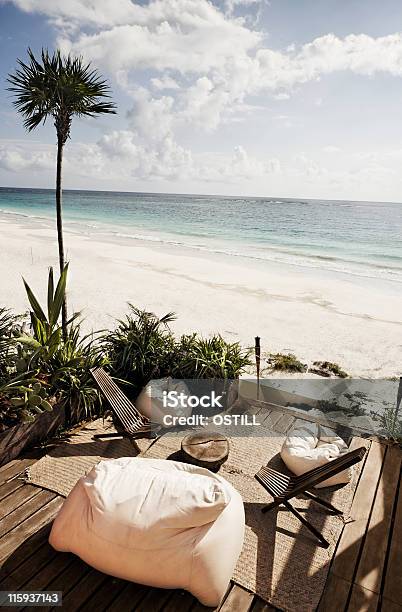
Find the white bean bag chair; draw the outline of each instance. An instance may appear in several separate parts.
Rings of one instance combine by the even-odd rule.
[[[332,460],[349,451],[345,442],[333,431],[316,423],[311,423],[299,420],[294,425],[283,444],[281,451],[281,457],[288,469],[296,475],[300,475],[312,469],[328,463]],[[351,480],[352,474],[352,468],[349,468],[326,480],[316,486],[317,488],[345,484]]]
[[[116,577],[155,587],[186,589],[207,606],[217,606],[224,595],[243,545],[244,529],[244,508],[240,494],[222,477],[202,468],[174,461],[140,458],[122,458],[101,462],[86,476],[79,480],[67,498],[52,526],[49,542],[56,550],[73,552],[94,568]]]
[[[144,387],[136,400],[135,404],[139,411],[153,422],[161,425],[165,428],[171,426],[175,426],[175,423],[164,420],[164,417],[168,415],[177,416],[190,416],[192,411],[191,407],[187,406],[182,406],[180,402],[178,406],[174,408],[164,406],[163,397],[164,392],[174,391],[178,394],[183,393],[188,396],[190,392],[184,382],[174,380],[170,377],[154,380]]]

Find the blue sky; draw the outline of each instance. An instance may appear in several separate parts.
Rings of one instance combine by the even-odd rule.
[[[42,45],[85,56],[110,80],[119,115],[94,120],[74,121],[72,135],[65,152],[65,186],[70,188],[205,193],[269,196],[402,201],[402,3],[396,0],[379,3],[371,0],[233,0],[210,2],[206,0],[156,0],[150,1],[110,0],[0,0],[0,186],[53,187],[54,181],[55,134],[51,123],[27,135],[6,91],[5,75],[14,69],[17,57],[24,57],[28,46],[39,52]]]

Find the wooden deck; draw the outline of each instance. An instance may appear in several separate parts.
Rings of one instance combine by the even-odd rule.
[[[63,502],[63,497],[23,482],[24,469],[38,460],[40,453],[33,454],[11,462],[0,469],[0,590],[57,590],[63,592],[63,608],[69,612],[80,610],[87,612],[113,611],[122,612],[134,610],[142,612],[199,612],[212,609],[200,605],[189,593],[149,588],[109,577],[91,568],[71,554],[56,553],[47,542],[51,523]],[[327,582],[319,607],[319,612],[366,611],[402,612],[402,503],[401,472],[402,453],[399,448],[372,439],[353,500],[350,521],[346,523],[330,566]],[[276,610],[256,596],[232,583],[219,610],[223,612],[266,612]],[[264,420],[279,431],[286,432],[294,421],[294,416],[286,412],[264,409]],[[359,438],[353,438],[352,445],[359,444]],[[261,413],[257,406],[255,411]]]

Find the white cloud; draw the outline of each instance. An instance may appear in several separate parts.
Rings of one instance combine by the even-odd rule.
[[[39,149],[32,152],[22,145],[11,141],[5,141],[0,144],[0,168],[9,172],[34,171],[43,171],[54,167],[54,161],[50,149],[46,150],[42,145]]]
[[[234,105],[242,105],[248,96],[267,92],[281,100],[288,98],[296,86],[335,72],[348,71],[365,76],[383,72],[402,77],[402,34],[398,33],[375,38],[364,34],[354,34],[341,38],[329,33],[301,46],[292,45],[282,52],[264,46],[264,34],[232,15],[235,7],[259,4],[258,0],[226,0],[226,13],[206,0],[152,0],[147,4],[134,3],[129,0],[117,0],[111,4],[109,0],[62,0],[12,0],[19,8],[26,11],[42,13],[59,26],[58,42],[63,50],[82,54],[103,68],[114,72],[118,83],[131,95],[136,90],[138,73],[147,69],[161,73],[152,77],[150,83],[155,91],[169,90],[176,98],[175,110],[182,118],[211,130],[216,129]],[[186,83],[178,84],[177,75],[186,77]],[[67,23],[77,27],[72,30],[66,28]]]
[[[66,163],[72,171],[104,178],[123,175],[132,178],[170,180],[185,177],[199,181],[263,181],[265,177],[282,176],[285,190],[290,185],[305,185],[343,184],[357,190],[358,180],[364,180],[367,190],[371,184],[377,188],[387,175],[394,177],[402,156],[382,153],[375,159],[347,157],[347,144],[341,154],[325,158],[332,168],[324,168],[319,155],[340,152],[334,145],[319,143],[316,157],[310,152],[292,159],[293,147],[287,161],[276,159],[267,149],[257,157],[240,144],[232,154],[213,153],[209,134],[223,126],[222,132],[231,130],[226,124],[242,121],[251,113],[255,124],[256,112],[270,97],[284,103],[301,90],[302,84],[322,80],[333,73],[346,72],[366,76],[384,73],[398,77],[402,77],[402,33],[376,37],[358,33],[343,37],[327,34],[302,45],[291,45],[281,50],[269,48],[265,34],[245,18],[248,8],[253,13],[265,3],[258,0],[217,0],[215,4],[206,0],[154,0],[144,3],[122,0],[10,0],[23,11],[40,13],[48,18],[56,30],[57,40],[64,50],[82,54],[103,70],[111,70],[114,81],[131,99],[125,123],[92,145],[69,144]],[[9,172],[27,168],[45,172],[53,168],[53,157],[33,147],[32,152],[15,144],[0,148],[0,167]],[[204,130],[208,135],[202,142],[204,155],[193,153],[186,144],[189,130]],[[290,117],[296,116],[290,102],[286,102],[286,114],[276,115],[282,127],[292,127]],[[319,106],[323,99],[314,92],[312,105]],[[337,136],[327,134],[329,144]],[[275,148],[267,137],[267,147]]]
[[[139,133],[143,138],[153,141],[159,141],[164,138],[172,135],[173,116],[172,111],[174,100],[171,96],[163,96],[155,99],[146,88],[139,88],[133,95],[134,104],[127,114],[131,127]]]
[[[115,25],[133,22],[141,21],[145,12],[144,8],[130,0],[114,0],[113,3],[108,0],[69,0],[66,2],[63,0],[13,0],[13,4],[23,11],[28,12],[35,12],[43,14],[49,18],[58,26],[82,25],[101,26],[109,27]],[[8,0],[0,0],[4,3]]]
[[[235,149],[233,156],[228,165],[224,167],[223,174],[232,177],[251,179],[258,177],[262,177],[268,174],[274,173],[275,174],[279,173],[281,169],[279,160],[273,159],[267,161],[263,161],[250,156],[242,146],[238,145]]]
[[[111,69],[139,69],[152,68],[158,70],[169,69],[183,73],[192,72],[205,72],[222,67],[234,57],[233,43],[245,54],[257,46],[261,39],[261,34],[246,27],[241,20],[227,17],[207,0],[155,0],[144,6],[132,5],[141,10],[134,17],[118,23],[111,21],[106,28],[94,33],[81,33],[72,38],[66,35],[60,37],[59,44],[66,51],[72,50],[81,52],[88,58],[101,63]],[[77,13],[72,12],[72,19],[76,18]]]
[[[176,80],[166,74],[159,78],[151,78],[150,82],[151,82],[152,86],[157,90],[175,90],[180,89],[180,86]]]
[[[178,145],[170,135],[166,135],[151,147],[142,141],[134,131],[121,130],[104,135],[97,144],[104,160],[104,165],[109,167],[109,171],[118,169],[119,174],[148,180],[152,178],[167,180],[173,180],[184,176],[189,178],[193,173],[193,162],[191,152]]]
[[[337,147],[339,146],[331,145],[327,145],[323,147],[323,151],[326,153],[336,153],[341,152],[341,148]]]

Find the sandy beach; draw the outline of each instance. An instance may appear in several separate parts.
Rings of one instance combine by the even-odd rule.
[[[113,241],[107,237],[79,234],[66,227],[65,236],[67,259],[71,262],[68,292],[70,310],[82,310],[86,330],[113,327],[115,318],[124,316],[127,301],[161,315],[171,311],[177,312],[178,319],[172,326],[176,333],[201,332],[204,336],[217,331],[229,340],[239,341],[245,346],[252,346],[256,335],[260,336],[263,351],[291,351],[308,364],[317,359],[336,361],[351,375],[377,377],[399,375],[402,361],[402,288],[400,283],[362,278],[265,262],[253,262],[217,253],[205,253],[188,248],[154,244],[132,239]],[[21,278],[25,277],[36,293],[45,299],[47,269],[52,264],[57,270],[57,252],[56,233],[50,222],[0,214],[0,304],[19,312],[27,311],[27,302]]]

